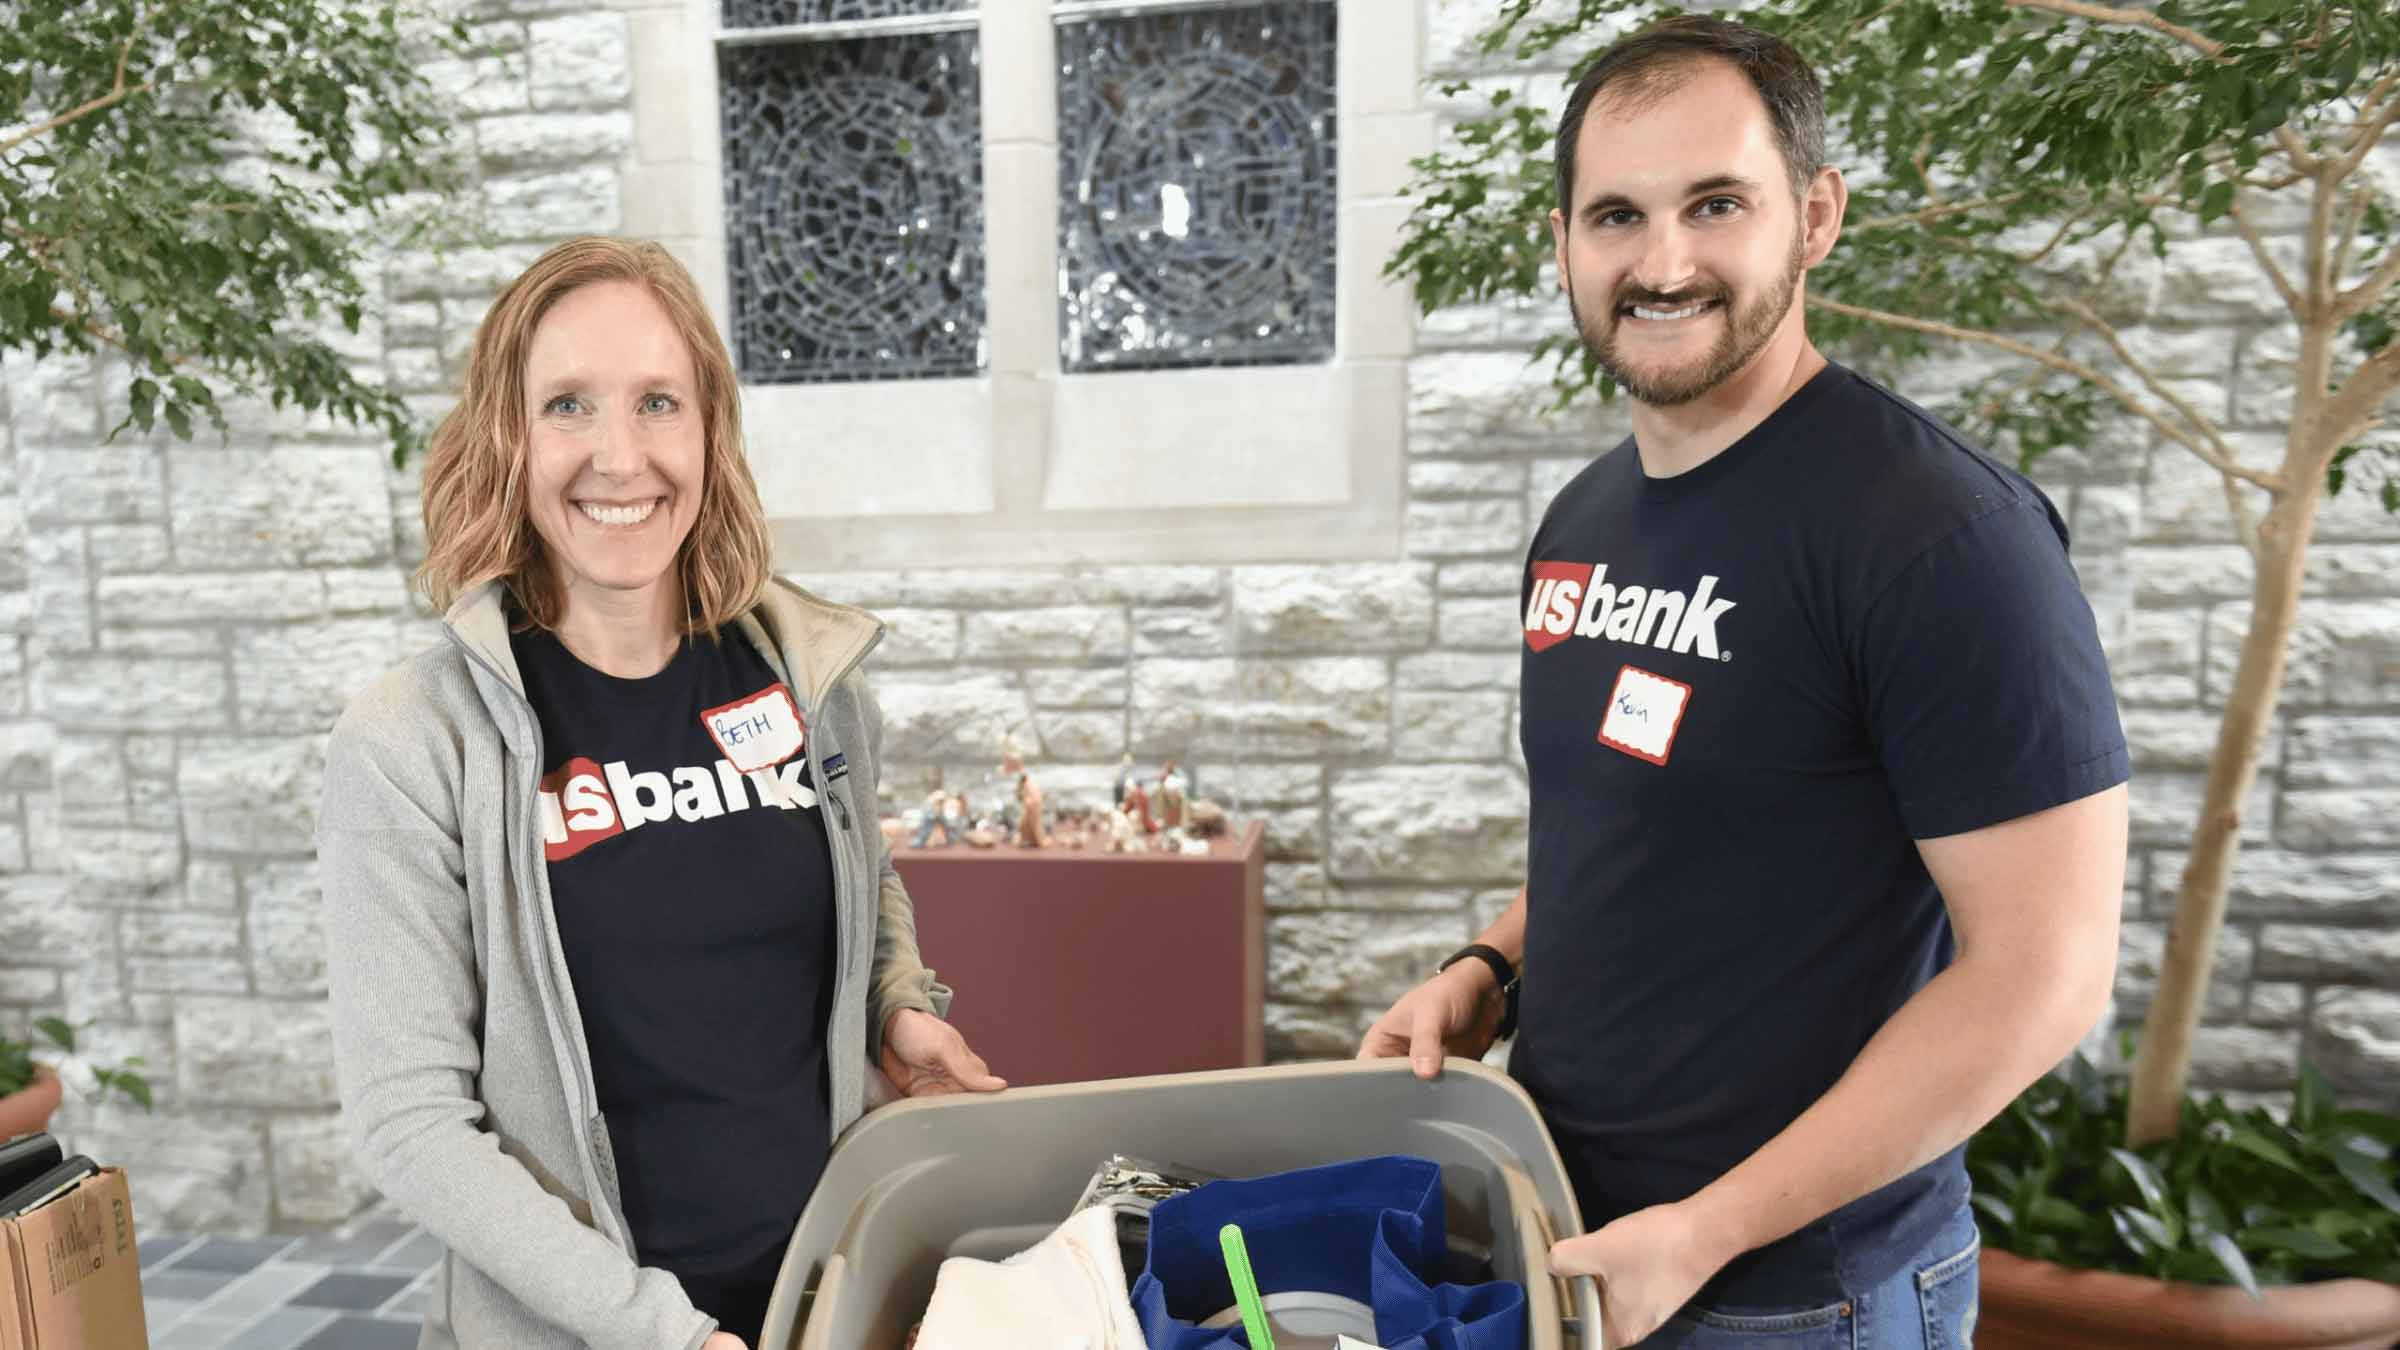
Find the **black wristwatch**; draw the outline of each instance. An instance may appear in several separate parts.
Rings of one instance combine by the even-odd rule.
[[[1495,1035],[1495,1039],[1505,1039],[1514,1033],[1518,1020],[1520,979],[1513,966],[1501,952],[1489,945],[1478,943],[1463,948],[1446,959],[1437,968],[1437,974],[1464,959],[1479,958],[1493,971],[1504,998],[1504,1013]]]

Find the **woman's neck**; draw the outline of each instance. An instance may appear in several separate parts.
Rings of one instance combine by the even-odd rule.
[[[672,590],[662,584],[639,592],[607,592],[579,595],[569,592],[566,607],[554,631],[567,650],[585,665],[616,678],[639,679],[659,673],[673,657],[683,637],[678,613],[667,604]]]

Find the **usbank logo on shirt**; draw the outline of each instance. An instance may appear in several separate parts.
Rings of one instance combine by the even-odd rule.
[[[660,771],[634,772],[621,760],[602,765],[586,757],[574,757],[541,780],[539,797],[546,861],[556,864],[592,845],[643,826],[672,819],[694,822],[754,808],[814,809],[818,796],[806,781],[806,759],[744,771],[725,758],[707,766],[686,766]]]
[[[1530,565],[1533,579],[1524,620],[1527,646],[1537,654],[1571,637],[1605,639],[1717,660],[1731,659],[1719,646],[1717,623],[1737,602],[1715,596],[1716,575],[1703,575],[1692,592],[1610,583],[1606,564],[1538,560]]]

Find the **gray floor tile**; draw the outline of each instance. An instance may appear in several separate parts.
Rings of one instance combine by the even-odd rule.
[[[292,1239],[280,1238],[258,1240],[244,1239],[210,1238],[175,1258],[174,1269],[242,1273],[253,1269],[275,1254],[292,1245]]]
[[[194,1239],[188,1235],[168,1233],[161,1233],[137,1240],[141,1269],[147,1271],[169,1259],[193,1245]]]
[[[197,1316],[186,1320],[162,1336],[153,1333],[151,1339],[151,1350],[222,1350],[242,1328],[242,1323]]]
[[[188,1303],[197,1303],[215,1295],[239,1277],[235,1274],[220,1271],[188,1270],[176,1266],[142,1275],[142,1283],[145,1299],[179,1300]]]
[[[412,1323],[345,1316],[301,1343],[297,1350],[415,1350],[420,1332],[419,1326]]]
[[[271,1313],[243,1330],[224,1346],[222,1350],[292,1350],[336,1318],[337,1314],[318,1309],[285,1308]]]
[[[297,1261],[308,1266],[370,1266],[399,1239],[393,1235],[373,1235],[369,1237],[338,1237],[328,1232],[318,1237],[311,1237],[281,1256],[282,1261]]]
[[[155,1297],[146,1289],[143,1300],[146,1324],[149,1330],[154,1335],[169,1327],[197,1306],[197,1302],[191,1300]]]
[[[391,1268],[417,1272],[430,1268],[442,1258],[445,1250],[439,1241],[427,1234],[420,1233],[383,1256],[376,1264],[380,1268]]]
[[[295,1295],[315,1285],[329,1273],[324,1267],[295,1264],[278,1260],[262,1266],[237,1280],[209,1305],[211,1313],[230,1317],[284,1305]]]
[[[326,1275],[308,1287],[297,1292],[289,1301],[292,1305],[347,1310],[366,1310],[379,1307],[408,1286],[411,1277],[399,1275],[334,1273]]]
[[[365,1267],[411,1232],[408,1225],[385,1221],[363,1226],[361,1231],[345,1234],[322,1234],[305,1239],[296,1247],[282,1256],[283,1260],[334,1267]]]

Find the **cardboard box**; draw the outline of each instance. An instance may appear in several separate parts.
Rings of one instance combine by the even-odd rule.
[[[122,1169],[104,1168],[66,1195],[22,1217],[0,1220],[0,1350],[147,1350],[148,1343],[130,1193]]]

